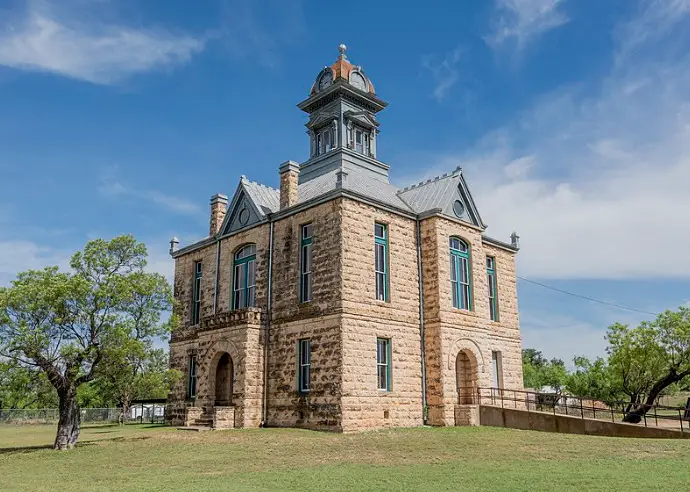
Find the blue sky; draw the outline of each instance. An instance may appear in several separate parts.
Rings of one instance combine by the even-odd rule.
[[[150,246],[151,268],[170,276],[172,263],[167,256],[168,239],[177,234],[184,245],[206,234],[209,196],[217,192],[232,194],[240,175],[277,187],[277,165],[288,159],[303,161],[307,156],[306,117],[297,108],[321,68],[335,60],[339,43],[348,44],[350,61],[362,65],[389,106],[382,114],[378,156],[391,165],[391,181],[403,186],[462,166],[491,236],[506,240],[513,228],[521,234],[518,274],[551,286],[655,313],[690,301],[690,192],[690,0],[523,0],[396,2],[320,2],[304,0],[111,1],[107,0],[0,0],[0,283],[7,284],[18,270],[65,263],[88,239],[131,232]],[[518,286],[524,344],[568,360],[575,354],[595,356],[605,352],[604,328],[614,321],[635,323],[650,316],[585,301],[520,281]]]

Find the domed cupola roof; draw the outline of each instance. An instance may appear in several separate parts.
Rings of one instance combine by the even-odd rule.
[[[325,67],[319,74],[310,91],[310,97],[329,88],[332,84],[341,80],[358,90],[375,95],[375,89],[373,84],[370,79],[366,76],[361,67],[353,65],[349,62],[346,55],[347,48],[343,43],[339,47],[340,55],[334,64],[329,67]]]

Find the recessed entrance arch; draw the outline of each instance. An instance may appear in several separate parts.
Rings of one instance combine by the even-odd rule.
[[[215,372],[215,393],[214,402],[215,406],[232,406],[233,384],[233,379],[234,373],[233,362],[231,356],[227,352],[222,354],[218,360]]]
[[[456,360],[456,372],[458,399],[458,404],[472,404],[476,403],[477,390],[478,386],[478,367],[476,359],[473,353],[468,350],[461,350],[458,354]]]

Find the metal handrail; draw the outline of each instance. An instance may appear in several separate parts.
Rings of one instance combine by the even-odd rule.
[[[607,401],[594,398],[582,397],[550,392],[537,392],[490,387],[479,387],[476,391],[476,404],[496,406],[500,404],[501,408],[512,407],[518,410],[518,405],[530,412],[533,405],[534,411],[542,411],[546,408],[555,415],[561,408],[566,416],[589,418],[600,420],[605,417],[607,421],[609,415],[612,422],[616,421],[615,415],[622,415],[623,420],[627,414],[633,413],[630,409],[631,403],[623,401]],[[687,419],[688,409],[659,405],[648,405],[641,403],[634,404],[635,408],[644,408],[648,411],[639,417],[646,427],[652,425],[659,428],[659,422],[679,422],[681,433],[686,431],[683,421]]]

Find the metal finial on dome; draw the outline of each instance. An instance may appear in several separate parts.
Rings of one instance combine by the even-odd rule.
[[[340,57],[344,59],[348,57],[346,55],[347,47],[345,44],[340,44],[338,48],[340,53]]]

